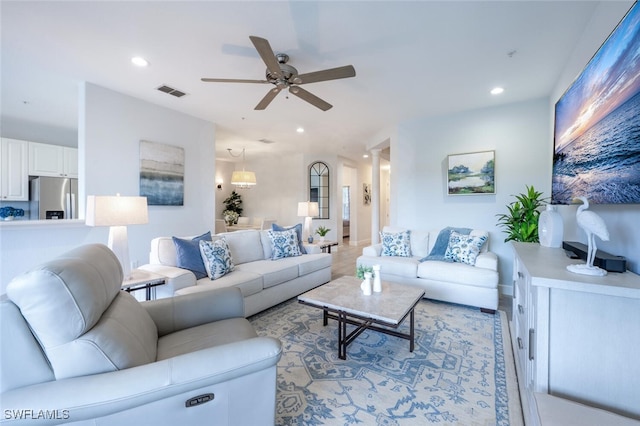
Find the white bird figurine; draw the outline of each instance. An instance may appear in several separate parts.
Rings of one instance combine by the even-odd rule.
[[[589,275],[607,275],[606,271],[598,267],[593,265],[597,249],[595,238],[596,236],[604,241],[609,241],[609,233],[603,219],[595,213],[591,211],[586,211],[589,207],[589,203],[586,197],[581,196],[575,199],[580,200],[583,204],[578,207],[576,214],[577,224],[583,229],[587,236],[588,246],[586,265],[570,265],[566,268],[572,272]]]

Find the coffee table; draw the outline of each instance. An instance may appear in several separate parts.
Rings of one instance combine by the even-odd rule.
[[[338,355],[340,359],[346,359],[346,347],[363,332],[368,329],[409,340],[411,353],[414,349],[414,308],[424,295],[424,290],[410,286],[382,281],[382,292],[364,296],[360,288],[361,280],[354,277],[344,276],[304,293],[298,297],[298,302],[323,310],[323,325],[327,326],[329,317],[338,321]],[[396,330],[408,316],[410,317],[409,334],[402,333]],[[347,334],[347,324],[355,325],[357,327]]]

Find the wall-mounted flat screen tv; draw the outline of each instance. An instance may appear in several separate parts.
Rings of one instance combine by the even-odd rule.
[[[636,2],[580,74],[555,105],[555,119],[552,185],[552,204],[570,204],[575,197],[585,196],[594,204],[609,204],[640,203],[640,5]]]

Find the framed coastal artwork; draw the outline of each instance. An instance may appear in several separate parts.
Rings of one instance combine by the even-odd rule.
[[[370,205],[371,203],[371,184],[367,183],[363,183],[363,204],[366,205]]]
[[[185,161],[184,148],[176,146],[141,140],[140,145],[140,196],[146,196],[148,205],[159,205],[182,206],[184,202],[184,167]]]
[[[447,185],[448,195],[483,195],[496,193],[495,182],[495,151],[484,151],[471,153],[453,154],[448,156],[447,179]]]

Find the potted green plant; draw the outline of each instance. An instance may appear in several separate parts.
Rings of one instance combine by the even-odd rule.
[[[325,237],[331,229],[327,228],[323,226],[319,226],[316,230],[315,233],[317,233],[320,237],[320,242],[324,242]]]
[[[222,214],[225,221],[228,225],[232,225],[237,223],[238,218],[242,213],[243,209],[241,196],[234,190],[223,202],[225,205],[225,209]]]
[[[516,195],[516,201],[507,205],[508,213],[495,215],[499,218],[497,225],[505,228],[505,232],[508,237],[503,241],[535,242],[539,242],[538,229],[538,221],[540,213],[539,209],[546,203],[542,197],[542,192],[536,191],[533,186],[526,186],[527,191],[523,194]]]
[[[359,265],[356,269],[356,277],[359,279],[364,279],[365,277],[364,273],[369,273],[373,275],[373,268],[369,266]]]

